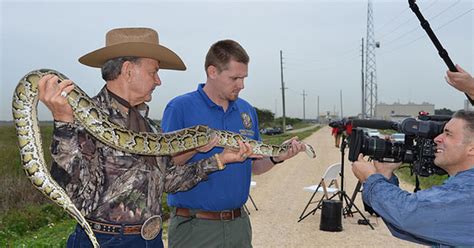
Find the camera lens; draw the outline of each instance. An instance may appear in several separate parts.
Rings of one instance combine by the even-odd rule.
[[[367,139],[368,143],[367,150],[370,155],[371,153],[374,158],[384,158],[391,149],[391,143],[379,138],[374,137],[370,137]]]
[[[369,156],[375,160],[384,161],[388,159],[392,162],[402,161],[405,155],[406,150],[404,144],[399,142],[391,143],[393,142],[376,137],[370,137],[361,130],[357,129],[353,132],[351,138],[349,155],[349,159],[353,161],[357,160],[357,157],[359,153]]]

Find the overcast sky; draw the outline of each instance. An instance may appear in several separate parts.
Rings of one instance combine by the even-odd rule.
[[[11,101],[14,88],[21,77],[31,70],[42,68],[52,68],[64,73],[92,97],[104,86],[99,69],[86,67],[76,61],[80,56],[104,46],[105,33],[112,28],[141,26],[154,28],[159,32],[160,42],[180,55],[188,68],[186,72],[163,70],[159,72],[164,84],[155,90],[151,105],[151,118],[161,119],[164,107],[173,97],[196,89],[198,82],[205,82],[204,58],[209,46],[218,40],[229,38],[239,41],[250,55],[249,75],[245,82],[245,88],[240,95],[256,107],[271,110],[281,117],[282,111],[280,72],[280,50],[283,50],[284,74],[286,89],[287,116],[303,118],[303,89],[305,93],[306,118],[315,118],[317,114],[317,97],[320,96],[320,113],[340,111],[340,90],[343,90],[343,115],[354,115],[361,112],[361,39],[366,36],[367,11],[367,0],[335,1],[178,1],[10,1],[0,0],[0,57],[0,120],[11,120]],[[449,108],[454,110],[462,108],[465,97],[445,83],[444,76],[447,68],[405,0],[373,1],[375,36],[382,46],[376,50],[378,93],[379,102],[388,103],[427,102],[435,104],[435,108]],[[474,0],[418,0],[417,4],[454,62],[473,73],[474,44],[473,40]],[[53,118],[44,106],[40,106],[40,120],[47,120]]]

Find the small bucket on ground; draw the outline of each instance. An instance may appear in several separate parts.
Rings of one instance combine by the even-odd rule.
[[[337,232],[342,231],[342,202],[338,200],[323,200],[322,206],[322,210],[320,224],[320,230],[325,231]]]

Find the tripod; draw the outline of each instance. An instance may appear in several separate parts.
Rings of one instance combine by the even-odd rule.
[[[363,219],[366,224],[370,226],[373,231],[375,229],[374,228],[370,223],[368,219],[366,218],[355,204],[351,198],[347,195],[344,189],[344,162],[345,148],[347,144],[346,138],[347,137],[343,135],[342,137],[342,141],[340,146],[341,158],[341,174],[340,172],[341,180],[341,186],[340,191],[339,191],[330,198],[332,198],[336,196],[339,196],[340,201],[342,202],[344,206],[344,201],[346,205],[347,206],[343,208],[343,213],[344,219],[346,216],[353,217],[354,212],[355,213],[359,213]],[[354,211],[350,210],[353,206],[356,210]]]

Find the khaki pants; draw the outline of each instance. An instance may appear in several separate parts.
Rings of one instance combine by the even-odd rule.
[[[340,134],[336,134],[335,137],[335,146],[338,147],[339,147],[340,142],[341,138],[342,135]]]
[[[208,220],[195,218],[176,216],[174,210],[170,222],[168,236],[168,248],[174,248],[205,247],[220,247],[224,248],[237,247],[239,248],[252,247],[251,241],[252,239],[252,232],[250,220],[246,212],[242,209],[242,216],[230,221],[212,220]]]

